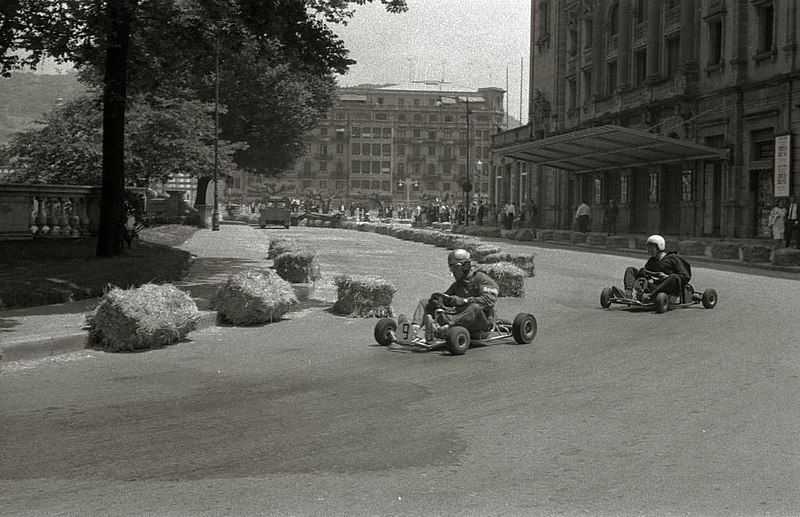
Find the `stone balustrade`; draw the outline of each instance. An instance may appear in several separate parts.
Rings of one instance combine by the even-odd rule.
[[[99,226],[100,199],[101,187],[65,185],[0,183],[0,240],[21,240],[35,238],[73,238],[96,234]]]

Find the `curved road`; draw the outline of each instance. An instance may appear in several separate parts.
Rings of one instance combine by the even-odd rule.
[[[688,308],[659,314],[599,308],[599,289],[618,282],[624,267],[644,260],[504,243],[502,249],[536,252],[536,277],[526,280],[526,299],[500,299],[498,314],[535,313],[540,332],[532,345],[499,344],[469,350],[465,356],[391,351],[372,343],[374,320],[339,318],[326,311],[336,296],[327,282],[338,272],[378,273],[396,284],[395,308],[410,311],[417,299],[450,284],[443,249],[369,233],[300,227],[285,231],[223,226],[221,232],[199,232],[185,247],[206,256],[198,261],[222,271],[264,258],[269,237],[290,236],[319,250],[326,276],[313,299],[284,321],[253,328],[218,327],[192,334],[193,341],[141,354],[112,354],[90,351],[4,370],[0,378],[0,514],[299,515],[505,515],[567,514],[620,515],[788,515],[800,513],[800,382],[799,281],[693,267],[695,288],[716,287],[720,297],[717,309]]]

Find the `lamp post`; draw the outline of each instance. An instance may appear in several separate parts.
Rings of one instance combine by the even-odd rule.
[[[443,105],[441,98],[446,98],[451,99],[457,103],[461,103],[465,105],[466,111],[466,127],[467,131],[466,146],[466,153],[465,180],[462,186],[464,193],[464,204],[465,226],[469,226],[469,214],[470,208],[469,197],[473,187],[471,179],[472,174],[471,171],[470,150],[471,142],[470,119],[471,112],[469,102],[469,97],[462,98],[457,96],[442,96],[436,104],[441,107]]]
[[[418,180],[410,181],[407,179],[403,179],[398,182],[398,187],[401,188],[405,187],[406,199],[406,206],[405,204],[406,212],[408,213],[410,202],[410,191],[412,187],[416,189],[419,185]]]

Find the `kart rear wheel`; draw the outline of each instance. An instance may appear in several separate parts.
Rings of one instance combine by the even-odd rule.
[[[668,311],[669,298],[667,294],[663,292],[659,292],[656,296],[654,300],[654,305],[658,313],[664,313]]]
[[[533,341],[537,333],[538,326],[536,318],[532,315],[528,313],[518,313],[514,319],[512,326],[512,334],[515,340],[519,344],[527,344]]]
[[[393,341],[392,336],[396,333],[397,327],[397,322],[391,318],[381,318],[376,324],[374,331],[374,336],[377,343],[383,346],[387,346],[391,345]]]
[[[453,355],[464,355],[469,347],[470,343],[470,336],[467,329],[459,326],[449,328],[446,338],[446,343],[448,351]]]
[[[610,287],[605,287],[601,292],[600,299],[600,303],[602,308],[609,308],[611,304],[612,290]]]
[[[708,289],[703,292],[702,299],[702,303],[704,308],[708,309],[712,309],[716,306],[717,302],[717,293],[715,289]]]

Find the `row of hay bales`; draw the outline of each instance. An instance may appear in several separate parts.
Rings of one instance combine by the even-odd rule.
[[[466,249],[471,255],[477,269],[485,272],[498,283],[501,297],[524,297],[524,279],[535,275],[534,253],[512,253],[500,250],[498,246],[486,243],[475,237],[468,236],[431,229],[410,228],[406,226],[376,223],[358,223],[346,221],[340,226],[345,229],[377,233],[405,240],[428,244],[452,250],[458,248]]]

